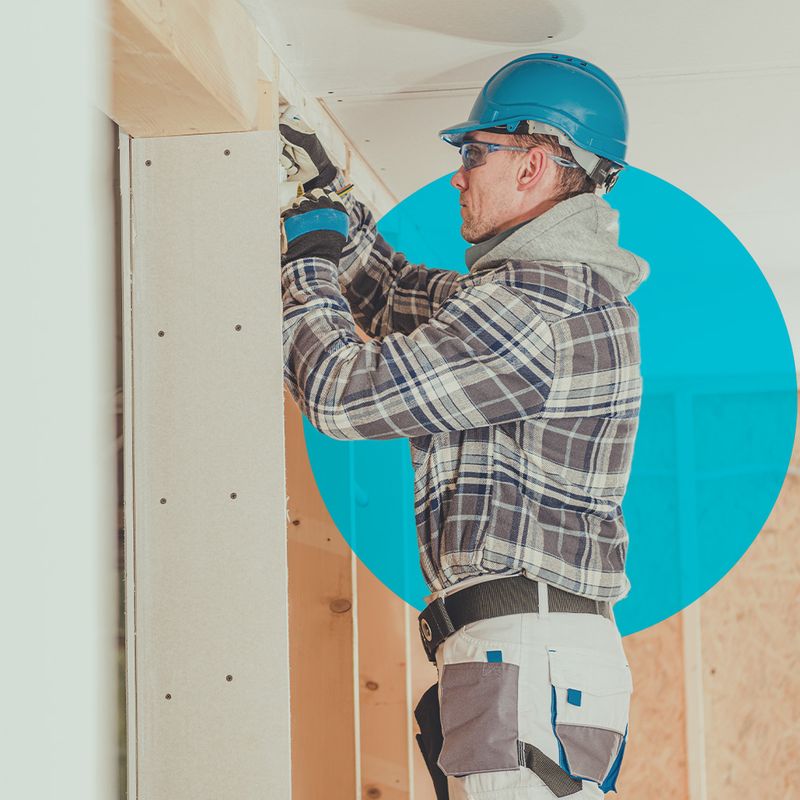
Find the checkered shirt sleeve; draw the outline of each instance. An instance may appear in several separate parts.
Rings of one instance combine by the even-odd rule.
[[[283,272],[283,337],[285,381],[292,395],[313,426],[335,439],[385,439],[483,427],[536,415],[542,410],[553,373],[553,341],[547,324],[524,298],[500,283],[466,288],[450,296],[429,319],[409,333],[394,332],[365,343],[357,336],[350,308],[339,287],[335,264],[321,258],[306,258],[287,263]]]
[[[401,252],[395,251],[378,231],[372,214],[366,206],[349,193],[341,197],[349,213],[350,233],[338,266],[339,280],[344,296],[349,300],[354,321],[371,337],[380,337],[395,332],[408,334],[430,319],[446,298],[456,290],[461,273],[447,269],[429,269],[425,265],[410,263]],[[340,191],[346,184],[340,170],[329,188]]]

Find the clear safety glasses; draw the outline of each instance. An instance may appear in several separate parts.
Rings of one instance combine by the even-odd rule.
[[[532,148],[503,145],[488,142],[473,140],[461,144],[458,148],[464,168],[468,171],[485,163],[487,158],[490,153],[503,150],[519,152],[526,152]],[[578,168],[579,164],[549,153],[545,153],[551,160],[560,165],[569,168]]]

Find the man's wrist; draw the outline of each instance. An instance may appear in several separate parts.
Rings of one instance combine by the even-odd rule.
[[[282,258],[283,265],[292,260],[315,257],[325,259],[337,266],[348,235],[349,221],[347,213],[339,197],[333,192],[326,194],[320,188],[296,199],[290,208],[286,209],[282,214],[283,233],[286,243],[286,248]]]
[[[338,175],[338,171],[336,167],[332,162],[328,161],[328,163],[322,167],[318,175],[308,181],[303,183],[304,190],[308,191],[319,188],[326,189],[332,184]]]
[[[286,264],[291,261],[306,258],[318,258],[325,259],[337,266],[346,239],[339,232],[330,230],[315,230],[298,237],[288,244],[287,251],[282,256],[282,264]]]

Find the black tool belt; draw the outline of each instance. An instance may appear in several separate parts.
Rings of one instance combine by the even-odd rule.
[[[436,649],[447,637],[463,626],[484,619],[519,613],[535,613],[539,610],[537,582],[522,574],[509,577],[487,580],[459,590],[444,598],[438,598],[427,606],[418,617],[421,640],[429,661],[434,662]],[[611,619],[609,603],[574,594],[548,585],[548,611],[600,614]]]

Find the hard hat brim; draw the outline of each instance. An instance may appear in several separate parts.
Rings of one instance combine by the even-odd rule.
[[[463,143],[464,137],[467,133],[479,130],[491,130],[500,127],[506,127],[509,133],[513,132],[519,124],[519,123],[525,121],[522,118],[508,122],[504,121],[503,123],[497,124],[476,123],[472,120],[467,120],[439,131],[438,136],[447,143],[454,146],[459,146]]]

